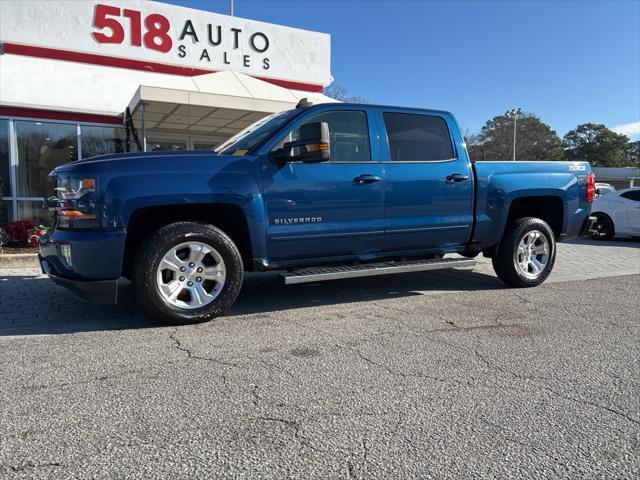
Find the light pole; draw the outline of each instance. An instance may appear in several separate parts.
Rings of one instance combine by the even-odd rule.
[[[522,110],[521,108],[515,109],[515,108],[510,111],[505,112],[505,116],[509,118],[513,118],[514,122],[513,145],[513,161],[516,161],[516,136],[517,118],[522,114]]]

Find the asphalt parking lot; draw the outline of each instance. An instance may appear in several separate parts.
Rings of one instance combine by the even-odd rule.
[[[270,275],[250,275],[237,304],[228,316],[208,324],[175,328],[156,325],[137,308],[125,284],[119,307],[98,307],[77,302],[69,293],[30,270],[4,272],[0,282],[0,473],[3,478],[603,478],[638,478],[640,471],[640,244],[627,241],[598,243],[585,241],[560,245],[555,271],[547,283],[535,289],[507,289],[495,278],[486,260],[471,270],[436,272],[283,287]]]

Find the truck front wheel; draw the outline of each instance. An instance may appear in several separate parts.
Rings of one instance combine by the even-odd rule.
[[[193,222],[181,222],[163,226],[148,237],[139,250],[135,265],[133,284],[136,297],[147,313],[164,323],[176,325],[205,322],[223,314],[235,301],[242,285],[243,275],[243,267],[241,255],[232,240],[223,232],[212,225]]]
[[[556,251],[555,237],[549,225],[541,219],[532,217],[525,217],[517,220],[508,227],[492,261],[495,272],[502,281],[511,286],[518,287],[532,287],[543,283],[550,274],[554,266]]]

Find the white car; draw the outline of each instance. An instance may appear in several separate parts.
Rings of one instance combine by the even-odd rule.
[[[597,183],[595,184],[596,192],[596,196],[599,196],[608,194],[616,191],[615,187],[609,184],[605,183]]]
[[[592,205],[592,215],[597,217],[596,231],[591,237],[598,239],[609,239],[616,235],[623,235],[635,237],[640,237],[640,187],[632,187],[596,197]]]

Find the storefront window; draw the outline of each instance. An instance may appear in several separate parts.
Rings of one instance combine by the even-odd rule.
[[[161,141],[147,140],[147,151],[156,151],[179,150],[186,150],[186,141],[169,141],[165,140]]]
[[[205,143],[198,142],[194,143],[194,149],[199,150],[212,150],[217,147],[218,143]]]
[[[13,216],[12,215],[12,203],[9,199],[4,201],[0,201],[0,226],[12,221]]]
[[[125,128],[110,126],[79,125],[72,123],[0,119],[0,224],[16,220],[33,219],[44,224],[51,224],[51,214],[42,208],[44,202],[35,199],[54,195],[54,184],[49,181],[48,174],[58,166],[78,159],[78,142],[81,142],[83,158],[110,153],[120,153],[126,150]],[[11,144],[16,145],[16,166],[11,166],[10,150]],[[13,120],[14,140],[10,139],[10,125]],[[131,150],[136,151],[135,144],[131,142]],[[13,179],[11,169],[15,171]]]
[[[20,219],[31,219],[43,225],[50,225],[53,223],[52,218],[52,213],[44,209],[44,203],[41,201],[34,201],[18,200],[17,205],[17,217]]]
[[[53,185],[48,181],[48,175],[55,167],[77,159],[77,128],[75,124],[67,124],[27,121],[15,121],[18,161],[16,175],[16,190],[15,195],[19,197],[40,197],[54,195]],[[18,212],[18,216],[22,216],[22,212]]]
[[[114,153],[121,153],[126,151],[125,146],[125,133],[124,128],[92,126],[81,125],[81,135],[82,157],[87,158],[99,155]],[[131,141],[131,145],[135,150],[135,142]]]
[[[9,155],[9,121],[0,119],[0,198],[11,196],[10,180],[9,171],[10,166]]]

